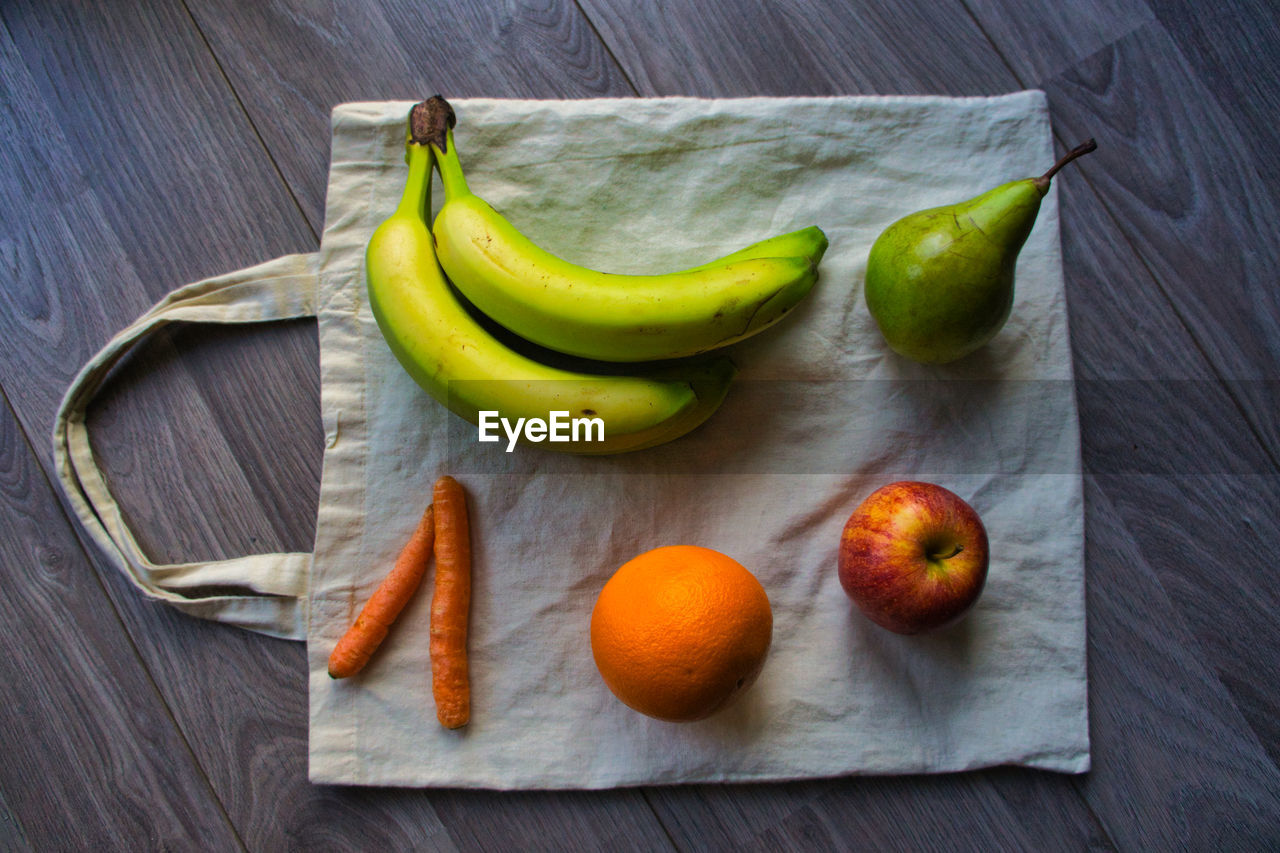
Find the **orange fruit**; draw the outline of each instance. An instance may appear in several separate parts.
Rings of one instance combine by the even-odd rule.
[[[621,566],[601,590],[591,616],[590,635],[593,657],[606,684],[621,702],[646,715],[669,721],[692,721],[708,717],[753,683],[763,666],[771,642],[773,621],[770,603],[762,585],[745,567],[722,553],[698,546],[667,546],[644,552]]]

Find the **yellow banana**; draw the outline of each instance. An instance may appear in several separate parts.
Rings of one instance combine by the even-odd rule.
[[[619,275],[590,270],[561,259],[540,248],[469,189],[454,146],[451,129],[446,125],[431,140],[446,199],[432,226],[440,262],[452,283],[482,312],[516,334],[545,347],[571,355],[608,361],[630,362],[681,357],[704,352],[742,340],[776,323],[808,293],[817,279],[817,263],[828,245],[825,235],[816,226],[766,240],[721,259],[684,271],[659,275]]]
[[[407,144],[408,180],[396,211],[374,231],[366,251],[367,286],[373,314],[393,354],[421,387],[459,416],[478,424],[484,411],[515,424],[537,418],[545,423],[559,413],[571,420],[583,419],[584,430],[564,431],[568,440],[543,444],[547,449],[583,453],[616,453],[655,445],[678,438],[706,420],[721,404],[734,374],[732,362],[724,358],[688,362],[642,376],[598,375],[556,368],[527,357],[505,346],[476,322],[451,291],[438,264],[428,223],[433,158],[430,148],[411,137]],[[584,428],[598,419],[603,431]]]

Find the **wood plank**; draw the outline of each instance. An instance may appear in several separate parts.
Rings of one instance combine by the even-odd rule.
[[[1165,591],[1178,608],[1196,639],[1196,652],[1203,664],[1216,673],[1273,761],[1280,762],[1280,723],[1275,685],[1280,682],[1280,634],[1275,623],[1280,594],[1272,577],[1280,500],[1280,474],[1220,474],[1122,477],[1123,482],[1103,482],[1113,507],[1158,573]]]
[[[649,792],[678,847],[690,849],[833,850],[864,849],[889,850],[932,849],[939,839],[962,839],[965,849],[1076,850],[1088,843],[1091,849],[1110,849],[1104,833],[1077,796],[1073,777],[1014,768],[998,768],[972,773],[929,776],[858,777],[781,785],[717,786],[653,789]]]
[[[1086,477],[1087,531],[1090,697],[1093,769],[1076,783],[1119,849],[1268,849],[1280,841],[1280,774],[1240,715],[1233,700],[1216,676],[1200,661],[1200,648],[1164,588],[1146,553],[1125,527],[1126,517],[1100,486],[1108,477]]]
[[[1280,20],[1274,4],[1265,0],[1241,0],[1228,4],[1211,4],[1172,0],[1147,0],[1157,18],[1218,104],[1229,110],[1232,121],[1241,133],[1243,143],[1248,146],[1259,175],[1272,176],[1280,172],[1280,133],[1274,118],[1280,111],[1280,86],[1275,85],[1280,76]]]
[[[538,791],[496,792],[449,790],[431,791],[431,799],[459,850],[568,850],[659,851],[676,849],[636,789],[615,789],[603,791]]]
[[[96,457],[141,544],[153,560],[174,563],[277,551],[310,551],[314,535],[322,441],[318,400],[287,406],[270,382],[255,383],[242,375],[239,385],[224,380],[216,398],[209,399],[206,375],[248,347],[266,356],[280,351],[278,334],[265,327],[214,329],[187,327],[161,333],[137,348],[136,354],[102,389],[88,410],[88,425]],[[307,468],[290,466],[290,457],[306,461]]]
[[[761,0],[720,4],[638,4],[616,0],[584,0],[581,5],[641,96],[684,95],[715,97],[810,94],[986,94],[1019,88],[961,2],[926,4],[807,2],[772,3]]]
[[[452,848],[452,843],[428,796],[413,790],[346,788],[311,785],[307,779],[307,682],[305,650],[302,644],[268,639],[212,623],[194,621],[163,607],[152,607],[152,614],[138,612],[148,606],[126,590],[114,589],[113,598],[130,619],[149,621],[151,645],[142,652],[227,812],[249,849],[399,850]],[[194,707],[197,697],[204,707]]]
[[[1084,457],[1088,471],[1104,476],[1099,485],[1116,508],[1193,632],[1205,662],[1218,673],[1273,760],[1280,760],[1280,698],[1272,686],[1280,682],[1280,630],[1275,623],[1276,591],[1270,578],[1268,544],[1280,537],[1280,508],[1276,507],[1275,466],[1240,411],[1233,389],[1244,383],[1221,381],[1170,306],[1151,296],[1159,291],[1133,247],[1105,216],[1089,214],[1093,190],[1079,182],[1064,181],[1059,188],[1064,197],[1063,241],[1078,387]]]
[[[1060,229],[1075,375],[1082,406],[1095,394],[1123,398],[1125,383],[1133,393],[1148,395],[1182,386],[1210,394],[1216,388],[1215,405],[1235,408],[1223,397],[1227,389],[1192,340],[1187,326],[1162,294],[1148,267],[1115,223],[1086,175],[1064,175],[1055,181],[1060,203]],[[1081,419],[1087,427],[1098,416],[1121,422],[1133,416],[1155,419],[1167,412],[1167,400],[1161,406],[1108,406],[1106,398],[1099,404],[1090,403],[1090,417]],[[1108,429],[1096,429],[1097,435],[1117,444],[1142,437],[1142,430],[1123,429],[1117,434]],[[1138,470],[1159,464],[1148,454]],[[1125,461],[1117,454],[1116,463]]]
[[[993,778],[988,774],[967,774],[957,777],[900,777],[843,785],[755,838],[745,850],[919,850],[949,848],[958,841],[964,849],[990,849],[1060,851],[1115,849],[1084,813],[1070,815],[1068,824],[1056,820],[1064,815],[1053,806],[1072,796],[1064,789],[1050,796],[1036,795],[1031,804],[1034,811],[1019,813],[1013,802],[994,800],[980,789]],[[1020,783],[1034,788],[1042,775],[1020,770],[995,787],[1013,792]],[[1054,785],[1070,785],[1068,780],[1060,777]],[[904,803],[903,792],[912,794],[909,803]]]
[[[241,3],[234,0],[201,0],[187,4],[235,91],[240,95],[250,118],[317,233],[322,230],[328,166],[330,110],[339,103],[364,100],[418,100],[439,92],[449,97],[589,97],[630,95],[634,93],[573,2],[498,7],[487,3],[457,3],[426,16],[420,3],[396,1],[325,5],[301,2]],[[333,73],[317,74],[316,68],[334,69]]]
[[[49,436],[58,402],[70,379],[101,343],[151,305],[143,277],[130,259],[114,219],[77,163],[74,148],[62,133],[67,124],[49,111],[14,44],[5,37],[3,59],[6,90],[19,95],[2,106],[15,133],[0,148],[10,180],[2,182],[0,254],[16,275],[0,296],[7,309],[0,317],[0,352],[7,392],[30,434]],[[281,511],[295,495],[316,491],[316,468],[291,468],[285,442],[275,442],[284,459],[262,472],[237,464],[237,453],[219,436],[253,434],[249,429],[220,433],[208,429],[220,408],[199,392],[211,375],[236,366],[232,359],[177,362],[172,348],[161,339],[120,376],[125,384],[143,374],[158,378],[139,408],[125,410],[114,422],[129,435],[125,442],[108,427],[104,436],[136,450],[139,456],[113,484],[128,513],[141,524],[142,543],[155,555],[182,555],[186,559],[221,555],[220,546],[241,554],[263,541],[268,546],[297,523],[295,513]],[[252,511],[235,511],[254,490],[271,496]],[[207,511],[211,504],[233,509],[213,527]],[[242,376],[248,371],[242,346],[229,341],[221,350],[240,353]],[[298,435],[298,424],[278,422],[277,433]],[[197,490],[190,487],[186,478],[198,471],[206,479]],[[215,384],[241,392],[253,383],[234,386],[224,378]],[[178,421],[156,419],[161,412],[179,412]],[[207,434],[208,441],[189,442],[180,437]],[[277,400],[267,410],[299,406]],[[309,531],[292,538],[307,548]],[[313,447],[319,447],[319,426],[314,425]],[[281,482],[279,472],[299,472]],[[19,381],[30,376],[41,376],[40,382]],[[42,458],[48,459],[48,446],[41,443]],[[229,389],[222,397],[235,400]]]
[[[0,788],[0,853],[27,853],[34,849],[23,830],[21,823],[9,808],[4,796],[2,788]]]
[[[71,159],[49,164],[56,172],[80,171],[83,183],[94,190],[103,205],[102,215],[120,232],[130,264],[146,273],[144,294],[151,303],[176,286],[292,252],[314,250],[316,238],[273,168],[182,4],[173,0],[60,6],[18,0],[4,5],[4,19],[19,55],[28,57],[34,87],[64,132],[71,133]]]
[[[82,9],[83,19],[45,15],[36,29],[23,28],[31,9],[8,3],[6,65],[21,66],[29,54],[40,75],[15,70],[15,126],[23,131],[5,157],[29,167],[5,191],[15,202],[1,215],[10,227],[1,246],[19,281],[2,296],[16,310],[3,317],[5,376],[40,375],[44,382],[9,383],[13,404],[29,433],[49,435],[56,404],[74,372],[114,333],[172,289],[204,275],[225,272],[281,254],[292,239],[313,239],[285,190],[263,191],[279,178],[262,155],[236,153],[254,138],[242,122],[239,146],[216,128],[218,110],[194,97],[181,98],[170,81],[191,78],[198,46],[188,19],[156,3],[157,18],[131,18],[127,6]],[[163,393],[193,413],[185,422],[206,431],[221,418],[227,425],[202,471],[212,482],[194,493],[181,481],[174,492],[160,492],[147,481],[156,470],[182,472],[174,457],[156,457],[153,468],[116,483],[126,510],[142,518],[150,512],[133,495],[171,509],[166,524],[147,525],[155,537],[144,543],[158,552],[208,556],[214,542],[191,554],[182,521],[201,517],[209,504],[228,508],[246,535],[225,545],[233,549],[277,550],[281,538],[305,547],[311,537],[288,507],[299,496],[317,495],[320,436],[315,331],[296,324],[261,329],[241,341],[208,329],[186,333],[209,348],[173,370],[172,350],[153,349],[142,371],[167,377]],[[179,424],[154,424],[147,409],[129,414],[138,435],[168,431],[180,436]],[[240,399],[252,388],[271,418],[221,402]],[[168,46],[168,53],[143,49],[136,40],[146,34]],[[276,455],[273,465],[238,465],[235,459],[261,457],[269,451]],[[253,509],[237,512],[247,492],[265,496]],[[206,57],[201,85],[221,79]],[[274,433],[263,447],[258,423],[274,425]],[[116,165],[109,176],[89,165],[96,162]],[[234,99],[225,94],[221,110],[235,110]],[[266,232],[277,234],[271,247],[263,239]],[[159,56],[148,65],[136,56]],[[218,443],[233,450],[220,456]]]
[[[43,849],[132,849],[142,837],[159,847],[237,849],[241,847],[187,743],[78,543],[10,407],[0,404],[0,494],[9,510],[0,516],[0,562],[5,568],[4,596],[0,596],[0,620],[6,627],[6,653],[0,666],[0,726],[6,734],[5,760],[0,763],[0,791],[5,809],[21,823],[0,828],[0,842]]]
[[[1034,87],[1109,46],[1155,18],[1146,0],[1088,0],[1066,4],[1049,2],[1026,4],[1011,0],[964,0],[966,6],[995,45],[1013,73],[1024,86]]]
[[[635,91],[577,3],[564,0],[496,6],[479,0],[450,3],[446,14],[424,15],[420,4],[409,0],[374,0],[395,32],[398,44],[411,61],[431,70],[431,80],[444,87],[435,89],[453,97],[576,98],[634,95]]]

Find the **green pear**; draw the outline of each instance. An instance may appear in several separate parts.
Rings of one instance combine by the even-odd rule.
[[[914,212],[890,225],[873,244],[867,263],[864,294],[868,308],[891,349],[908,358],[923,363],[947,363],[966,356],[990,341],[1002,328],[1010,314],[1014,298],[1014,274],[1017,257],[1035,223],[1041,203],[1056,172],[1072,160],[1097,148],[1092,139],[1064,155],[1045,175],[1006,183],[961,203]]]

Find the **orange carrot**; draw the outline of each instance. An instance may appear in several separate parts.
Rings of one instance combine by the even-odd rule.
[[[460,484],[453,477],[443,476],[434,484],[436,577],[431,609],[430,632],[430,654],[432,673],[432,690],[440,723],[448,729],[460,728],[468,723],[470,714],[470,690],[467,654],[468,621],[471,592],[471,555],[468,512],[465,495]]]
[[[428,505],[416,529],[398,557],[393,567],[364,606],[354,623],[340,640],[331,654],[328,666],[329,675],[334,678],[345,678],[356,674],[362,669],[387,635],[391,625],[412,596],[425,574],[432,554],[435,529],[433,506]]]

